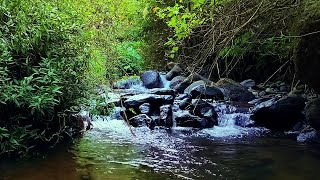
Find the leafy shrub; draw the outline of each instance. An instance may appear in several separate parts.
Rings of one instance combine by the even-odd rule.
[[[47,1],[35,0],[26,1],[14,0],[5,0],[0,3],[0,95],[0,139],[1,145],[0,153],[19,152],[24,152],[34,145],[35,141],[49,141],[58,142],[74,124],[69,118],[70,113],[76,111],[78,106],[89,93],[90,83],[86,75],[88,66],[88,61],[94,48],[90,43],[93,33],[88,27],[89,23],[87,17],[85,6],[78,6],[78,4],[74,4],[69,0],[51,0]]]

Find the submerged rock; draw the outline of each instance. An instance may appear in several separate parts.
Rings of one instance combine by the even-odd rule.
[[[262,102],[267,105],[269,106],[265,106],[257,105],[260,107],[254,109],[253,114],[250,118],[255,121],[255,125],[262,126],[268,128],[272,130],[291,130],[296,123],[303,120],[304,118],[302,112],[304,110],[305,104],[305,99],[300,96],[289,96],[282,98],[278,101],[270,100],[266,102]],[[272,103],[272,105],[269,104]]]
[[[307,121],[309,122],[311,126],[317,130],[320,130],[320,98],[313,100],[307,103],[306,107],[305,108],[305,113]]]
[[[140,77],[142,82],[145,87],[150,89],[155,88],[161,88],[162,85],[160,75],[158,72],[154,71],[147,71],[143,73]]]
[[[251,101],[256,98],[255,97],[252,93],[248,91],[246,87],[243,86],[239,83],[230,79],[224,78],[222,79],[221,79],[216,83],[217,87],[219,87],[223,89],[225,97],[229,98],[232,101],[247,102]]]

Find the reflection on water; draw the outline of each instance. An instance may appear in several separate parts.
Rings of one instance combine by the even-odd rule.
[[[70,147],[62,147],[44,158],[22,162],[0,162],[0,179],[9,180],[69,180],[88,179],[93,180],[116,179],[148,179],[152,180],[179,179],[316,179],[320,173],[317,166],[320,162],[320,149],[319,145],[299,144],[294,140],[278,137],[263,137],[249,134],[244,130],[241,136],[233,136],[233,132],[227,137],[216,136],[217,131],[227,131],[221,127],[215,130],[199,130],[184,128],[177,128],[169,132],[163,129],[157,129],[153,131],[143,128],[133,129],[133,135],[123,121],[113,120],[111,121],[96,121],[94,129],[86,134],[84,138]]]

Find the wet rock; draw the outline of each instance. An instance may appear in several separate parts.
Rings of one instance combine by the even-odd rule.
[[[320,130],[320,98],[313,100],[308,102],[305,109],[305,113],[307,121],[309,122],[311,126],[317,130]]]
[[[92,122],[92,119],[90,114],[88,114],[90,113],[86,111],[82,111],[76,114],[74,114],[70,117],[72,122],[73,122],[74,128],[76,128],[83,132],[84,131],[88,131],[88,130],[92,129],[93,126],[91,122]]]
[[[217,87],[219,87],[223,89],[224,95],[232,101],[248,102],[256,98],[255,97],[255,96],[239,83],[230,79],[224,78],[222,79],[221,79],[216,83]]]
[[[124,101],[125,106],[128,107],[137,107],[143,104],[144,103],[150,103],[151,105],[155,105],[171,103],[173,102],[173,96],[169,95],[164,95],[146,94],[137,94],[139,95],[134,95],[127,98],[128,99]]]
[[[309,129],[300,133],[297,137],[297,141],[301,143],[310,142],[315,142],[319,143],[320,141],[320,137],[319,133],[314,129],[312,128],[310,129]]]
[[[181,93],[183,93],[186,88],[193,82],[189,81],[191,80],[187,78],[185,79],[181,82],[175,86],[174,87],[173,89],[178,92]]]
[[[191,89],[190,93],[192,97],[193,98],[197,98],[214,99],[224,99],[224,95],[222,91],[217,87],[213,85],[206,85],[203,84],[196,86]]]
[[[175,91],[173,89],[159,88],[153,88],[155,89],[151,89],[147,92],[151,94],[162,95],[175,95]]]
[[[237,113],[239,114],[235,114],[235,124],[236,126],[245,127],[249,127],[253,126],[254,122],[255,121],[250,120],[249,115],[244,114],[240,113],[242,114]]]
[[[155,124],[154,120],[150,118],[150,117],[145,114],[142,114],[135,116],[129,119],[129,123],[134,127],[141,127],[146,126],[150,128],[151,129],[153,129],[155,125]]]
[[[194,82],[185,89],[184,92],[186,94],[191,94],[191,91],[196,87],[200,86],[201,85],[205,86],[206,84],[203,80],[199,80],[199,81]]]
[[[160,107],[160,125],[162,126],[169,127],[169,128],[173,126],[172,113],[171,105],[164,105]]]
[[[254,87],[256,85],[254,80],[250,79],[246,79],[248,80],[245,80],[242,82],[240,84],[245,87],[248,88]]]
[[[191,95],[187,94],[180,94],[174,99],[174,103],[176,106],[177,104],[180,109],[184,109],[191,104],[192,99]]]
[[[291,130],[296,123],[303,120],[303,116],[302,112],[305,106],[305,99],[300,96],[288,96],[283,98],[282,98],[277,101],[271,100],[267,101],[267,103],[263,102],[267,105],[263,107],[260,103],[259,108],[255,108],[253,111],[253,115],[251,117],[252,120],[254,120],[256,125],[265,127],[270,129],[271,130]],[[272,104],[270,107],[270,103]]]
[[[214,107],[210,104],[205,101],[200,99],[196,99],[196,100],[192,102],[193,107],[192,111],[198,116],[206,119],[210,122],[210,126],[209,123],[207,127],[213,127],[213,125],[218,125],[218,119],[217,121],[218,115],[216,112]]]
[[[184,92],[186,88],[194,82],[202,80],[203,81],[207,84],[212,84],[213,82],[202,76],[196,73],[190,75],[185,79],[174,87],[174,88],[177,92],[182,93]]]
[[[179,65],[177,63],[166,75],[166,79],[170,81],[171,80],[175,77],[180,75],[184,72],[183,71]]]
[[[178,110],[177,112],[173,112],[174,114],[177,125],[177,126],[186,127],[203,128],[207,127],[209,123],[205,118],[201,118],[197,116],[193,115],[187,110]]]
[[[145,72],[140,76],[141,80],[142,81],[144,86],[147,88],[151,89],[152,88],[161,88],[162,85],[160,75],[158,72],[154,71],[147,71]]]
[[[151,104],[149,103],[143,103],[143,104],[139,106],[140,113],[144,114],[148,114],[146,115],[150,114]]]
[[[122,79],[114,83],[113,82],[112,88],[115,89],[129,89],[134,85],[138,85],[142,83],[139,77],[135,76],[131,76],[125,79]]]
[[[172,89],[176,86],[182,82],[187,78],[183,76],[177,76],[171,80],[170,83],[169,87]]]

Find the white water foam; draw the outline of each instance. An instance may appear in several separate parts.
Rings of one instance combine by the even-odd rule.
[[[249,112],[247,113],[242,113],[236,112],[237,108],[233,106],[224,104],[213,104],[216,108],[216,110],[218,114],[218,125],[213,127],[214,128],[205,129],[200,132],[201,135],[206,135],[211,137],[224,138],[222,137],[240,138],[244,136],[254,135],[256,136],[261,134],[267,131],[268,130],[264,128],[250,127],[245,127],[247,126],[253,123],[253,122],[250,118],[251,114]]]
[[[168,89],[170,89],[170,80],[169,82],[166,78],[166,74],[160,74],[161,81],[163,85],[163,88]]]

